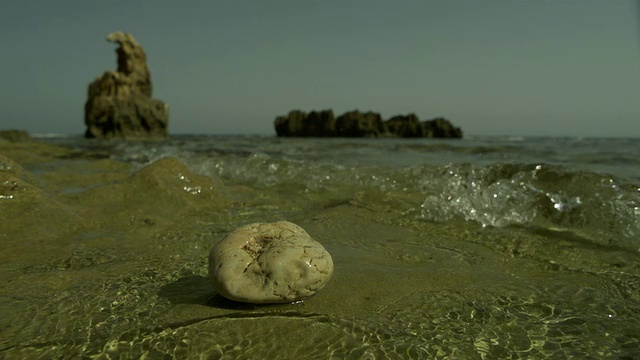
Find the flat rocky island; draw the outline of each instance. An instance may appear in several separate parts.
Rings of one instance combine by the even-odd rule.
[[[278,116],[275,120],[274,125],[278,136],[297,137],[385,137],[418,138],[422,137],[431,138],[462,138],[463,132],[459,127],[455,127],[449,120],[440,117],[430,120],[420,121],[416,114],[396,115],[384,121],[379,113],[371,112],[361,112],[357,110],[344,113],[336,118],[331,109],[319,111],[312,111],[308,113],[298,110],[293,110],[286,116]]]

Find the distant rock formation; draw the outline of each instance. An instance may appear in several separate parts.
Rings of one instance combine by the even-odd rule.
[[[385,127],[380,114],[371,112],[363,113],[356,110],[347,112],[336,119],[335,130],[335,136],[346,137],[379,137],[385,133]]]
[[[84,137],[91,138],[156,139],[163,139],[167,137],[168,115],[168,105],[159,100],[152,99],[152,84],[144,50],[130,34],[121,32],[115,32],[108,35],[107,40],[120,45],[116,51],[118,67],[116,71],[107,71],[89,85],[88,94],[88,99],[85,105],[85,123],[87,127]]]
[[[277,117],[275,121],[275,128],[278,136],[323,137],[334,136],[335,120],[334,115],[332,110],[314,111],[308,114],[298,110],[293,110],[286,116]]]
[[[424,125],[415,114],[410,114],[406,115],[398,115],[394,116],[385,122],[387,129],[388,133],[394,134],[399,137],[426,137],[424,130]]]
[[[462,130],[458,127],[453,126],[447,119],[441,118],[425,121],[420,121],[416,114],[396,115],[385,121],[381,118],[380,114],[372,112],[364,113],[356,110],[345,113],[334,120],[333,110],[324,110],[319,112],[313,111],[308,114],[298,110],[293,110],[286,116],[280,116],[275,119],[274,125],[278,136],[305,137],[392,137],[413,138],[417,137],[440,138],[462,138],[463,134]]]
[[[423,122],[423,128],[427,137],[442,138],[462,138],[463,134],[462,130],[458,127],[453,126],[453,124],[445,118],[440,117],[432,120]]]
[[[24,130],[0,130],[0,139],[4,139],[13,142],[19,142],[26,141],[30,139],[30,136],[28,132]]]

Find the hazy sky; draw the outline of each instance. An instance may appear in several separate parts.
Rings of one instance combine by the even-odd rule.
[[[156,97],[170,105],[170,133],[241,133],[274,134],[273,118],[297,108],[306,111],[332,108],[337,115],[352,109],[379,111],[383,117],[414,112],[423,120],[443,115],[468,134],[485,135],[640,136],[640,7],[637,1],[618,0],[402,1],[314,1],[310,0],[280,1],[16,1],[0,1],[0,128],[20,128],[35,133],[84,133],[83,110],[89,83],[106,70],[116,70],[116,45],[106,42],[107,33],[120,30],[132,33],[146,51]]]

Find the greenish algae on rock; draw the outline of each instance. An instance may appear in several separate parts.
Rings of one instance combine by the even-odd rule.
[[[631,334],[638,311],[639,255],[618,249],[582,246],[579,239],[560,233],[534,233],[519,228],[483,229],[464,221],[436,223],[411,219],[388,204],[409,201],[403,193],[355,193],[343,199],[321,198],[319,194],[295,197],[283,187],[269,191],[227,183],[193,173],[185,164],[174,158],[159,159],[141,168],[109,159],[90,160],[68,149],[33,142],[16,147],[0,143],[0,172],[3,197],[0,201],[0,279],[4,286],[0,288],[0,356],[6,358],[149,357],[196,358],[200,357],[345,358],[433,358],[463,354],[476,357],[532,357],[581,355],[596,349],[622,349],[634,346]],[[321,292],[303,303],[262,306],[229,302],[214,291],[207,278],[207,253],[215,241],[239,226],[256,221],[276,221],[286,217],[311,233],[333,256],[335,275]],[[606,327],[609,336],[590,337]]]

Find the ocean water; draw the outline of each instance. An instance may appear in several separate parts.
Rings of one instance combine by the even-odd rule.
[[[175,136],[164,142],[100,142],[72,136],[40,136],[37,142],[15,145],[0,142],[0,216],[3,220],[0,236],[5,252],[0,257],[0,277],[5,285],[0,292],[0,354],[7,358],[207,358],[500,359],[559,358],[640,359],[640,139],[493,137],[470,137],[462,140],[398,139],[279,138],[271,136]],[[264,306],[233,303],[218,296],[208,283],[205,258],[214,243],[235,228],[252,222],[287,220],[302,226],[334,256],[335,276],[315,297],[295,304]]]

